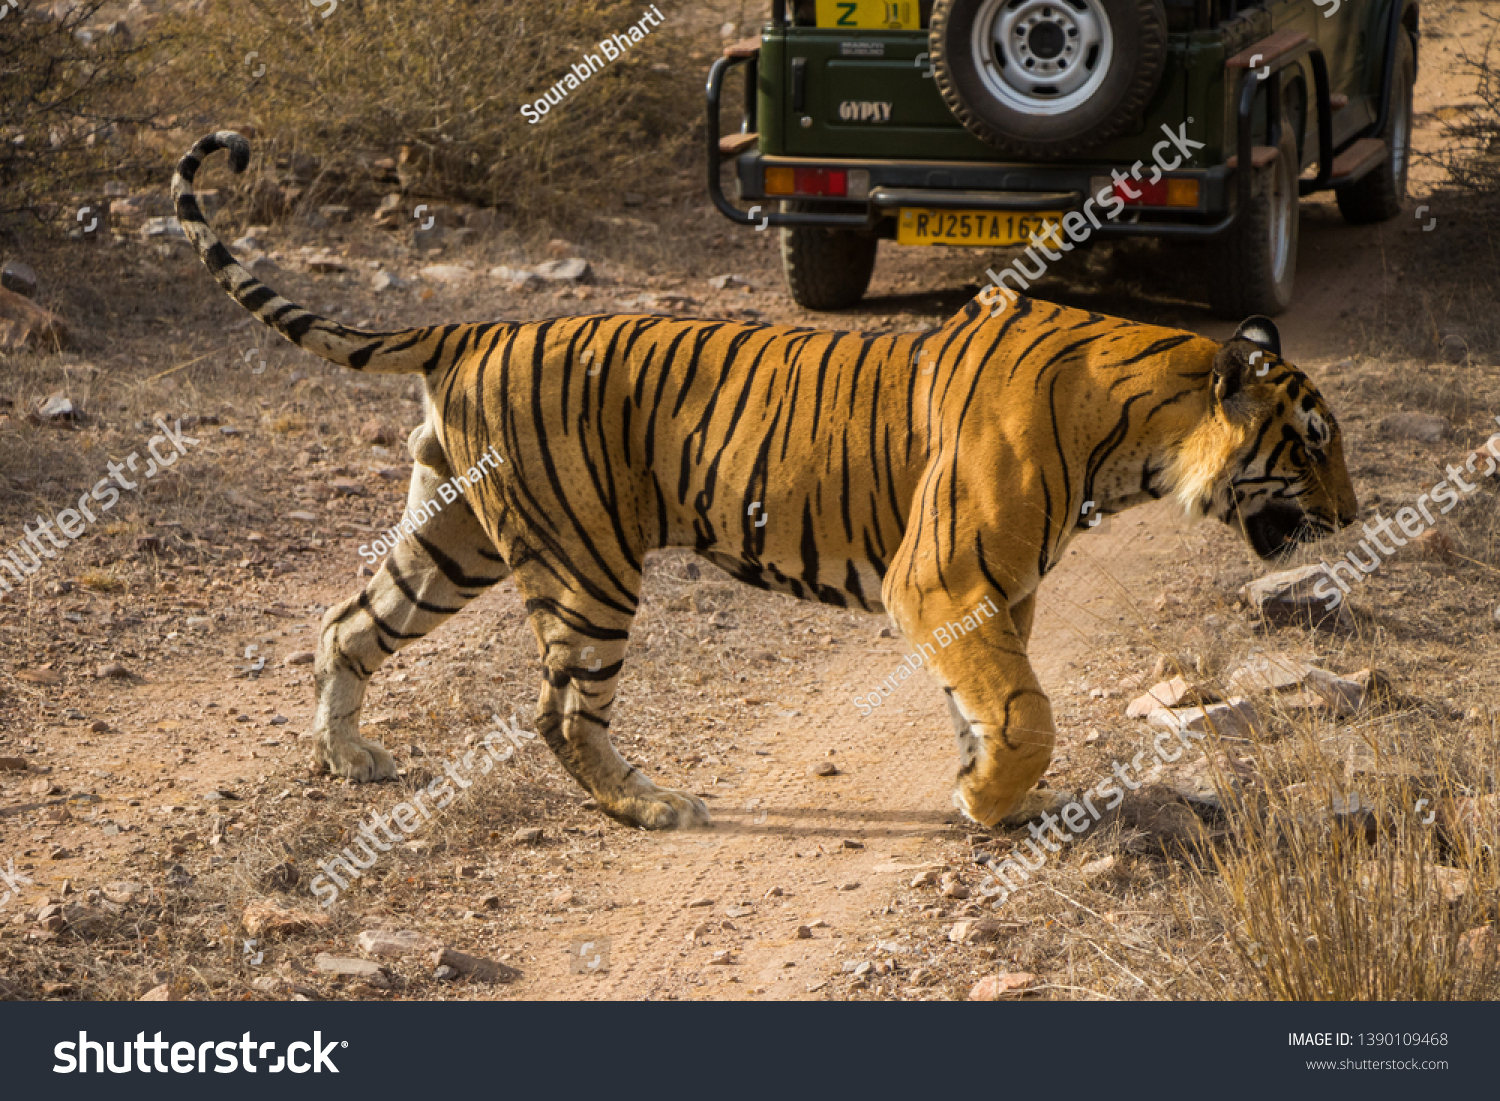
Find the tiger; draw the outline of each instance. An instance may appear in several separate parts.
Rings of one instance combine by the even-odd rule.
[[[992,828],[1035,796],[1057,740],[1051,706],[1026,656],[1040,582],[1096,519],[1161,497],[1240,529],[1255,554],[1270,561],[1354,521],[1357,507],[1337,421],[1307,374],[1284,359],[1274,323],[1252,316],[1225,342],[1022,297],[999,311],[984,293],[932,331],[878,334],[644,314],[569,316],[372,332],[348,327],[289,302],[245,270],[207,225],[192,185],[201,161],[222,148],[236,173],[248,166],[249,142],[229,130],[200,139],[178,164],[171,186],[180,225],[213,277],[241,306],[300,348],[359,372],[421,375],[425,415],[407,443],[414,462],[406,513],[427,518],[391,549],[362,591],[326,611],[315,656],[314,766],[356,782],[392,779],[398,770],[390,751],[358,734],[367,683],[382,663],[508,577],[521,595],[542,666],[536,732],[605,815],[630,826],[657,829],[711,825],[708,809],[695,794],[659,787],[617,753],[608,732],[648,550],[683,546],[751,586],[840,607],[887,614],[906,644],[935,651],[925,664],[946,695],[960,754],[953,802],[971,821]],[[460,500],[438,510],[427,507],[441,484],[457,484]],[[925,641],[951,626],[959,635],[939,650]]]

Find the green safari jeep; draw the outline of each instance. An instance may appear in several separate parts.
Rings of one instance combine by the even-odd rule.
[[[1095,239],[1141,236],[1204,242],[1212,254],[1210,295],[1215,312],[1237,319],[1283,311],[1291,302],[1297,250],[1299,195],[1332,189],[1346,221],[1365,224],[1396,217],[1405,196],[1419,33],[1419,0],[777,0],[760,36],[729,46],[709,74],[707,129],[710,194],[720,212],[742,225],[779,227],[785,277],[794,301],[809,309],[841,309],[858,303],[870,284],[880,237],[905,245],[1024,246],[1039,265],[1047,241],[1068,249]],[[737,68],[745,77],[744,114],[738,133],[722,133],[724,81]],[[1023,266],[990,277],[1013,290],[1042,275]],[[725,195],[732,174],[743,209]]]

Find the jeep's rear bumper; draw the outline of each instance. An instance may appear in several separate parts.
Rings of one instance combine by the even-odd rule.
[[[1128,176],[1131,165],[1043,165],[1020,163],[926,162],[782,157],[747,152],[734,161],[739,199],[761,205],[772,225],[791,224],[876,228],[904,207],[1009,211],[1082,211],[1101,179],[1108,180],[1115,169]],[[1216,234],[1228,226],[1234,169],[1218,165],[1207,170],[1172,172],[1173,179],[1195,179],[1199,185],[1199,203],[1193,208],[1130,207],[1115,220],[1103,222],[1097,232],[1104,236],[1196,236]],[[828,199],[770,195],[764,188],[765,170],[778,167],[843,170],[847,179],[858,181],[845,197]],[[773,207],[783,198],[794,198],[800,203],[822,205],[827,209],[783,216]],[[863,206],[864,214],[849,211],[854,205]],[[761,225],[761,213],[750,221]]]
[[[725,76],[734,66],[747,65],[747,86],[753,86],[759,53],[752,42],[733,46],[712,66],[707,83],[706,138],[710,197],[722,214],[739,224],[867,229],[890,233],[892,216],[903,206],[1004,210],[1084,211],[1095,182],[1117,171],[1128,177],[1140,165],[1094,165],[918,161],[772,156],[753,151],[739,152],[735,159],[739,198],[756,204],[747,211],[737,208],[725,194],[720,169],[725,156],[745,147],[740,140],[721,144],[721,99]],[[1280,138],[1280,80],[1269,77],[1308,55],[1313,66],[1319,140],[1318,177],[1300,182],[1303,194],[1328,187],[1333,159],[1328,72],[1320,49],[1302,34],[1283,36],[1274,53],[1253,55],[1254,67],[1248,53],[1229,60],[1228,67],[1239,70],[1236,153],[1229,163],[1201,169],[1171,170],[1170,177],[1198,180],[1198,203],[1192,208],[1131,207],[1097,228],[1103,237],[1147,236],[1202,239],[1220,236],[1251,203],[1252,173],[1235,171],[1235,164],[1261,164],[1275,157]],[[765,170],[772,167],[828,169],[859,173],[859,186],[837,197],[815,198],[799,194],[771,196],[765,186]],[[1260,87],[1264,86],[1267,148],[1252,145],[1252,114]],[[762,208],[792,198],[815,209],[786,212]]]

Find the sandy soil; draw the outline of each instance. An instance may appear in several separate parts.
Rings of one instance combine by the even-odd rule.
[[[6,528],[103,474],[103,458],[145,443],[147,411],[218,418],[193,430],[204,442],[175,470],[145,487],[119,523],[0,606],[0,754],[24,758],[27,772],[0,772],[0,853],[29,883],[0,909],[0,994],[27,997],[137,997],[165,982],[176,997],[953,998],[999,964],[1038,972],[1038,992],[1087,997],[1070,965],[1045,949],[951,944],[948,929],[979,906],[911,882],[928,869],[976,882],[975,850],[995,843],[964,825],[948,803],[956,756],[940,694],[922,677],[868,718],[852,699],[891,671],[904,651],[875,620],[744,590],[680,551],[655,556],[618,710],[617,745],[658,780],[703,793],[717,818],[713,831],[647,836],[604,821],[539,747],[522,754],[348,891],[327,925],[263,934],[248,952],[240,920],[256,898],[315,915],[307,881],[371,809],[388,809],[498,715],[531,713],[534,651],[517,594],[508,584],[387,665],[373,682],[364,724],[396,751],[406,773],[398,784],[362,788],[309,774],[310,667],[286,659],[313,646],[320,612],[362,583],[358,546],[399,515],[405,465],[400,443],[372,444],[371,420],[403,433],[420,415],[405,380],[353,380],[252,331],[189,256],[140,258],[111,309],[106,288],[72,283],[63,304],[123,323],[131,336],[35,368],[36,393],[64,380],[98,413],[73,447],[31,442],[23,423],[0,424],[0,466],[18,478],[5,502]],[[1124,673],[1143,674],[1256,566],[1227,530],[1188,529],[1155,505],[1084,538],[1044,586],[1032,657],[1060,717],[1054,787],[1101,772],[1125,726],[1113,686]],[[689,296],[667,306],[685,314],[791,319],[770,236],[738,232],[698,209],[684,223],[704,249],[690,258],[648,241],[642,262],[601,260],[596,287],[528,296],[422,283],[411,293],[378,297],[353,279],[289,270],[270,280],[315,308],[341,301],[350,321],[407,322],[616,309],[644,294]],[[1287,353],[1326,382],[1337,409],[1369,383],[1352,364],[1379,337],[1403,267],[1433,242],[1412,218],[1362,230],[1344,226],[1331,202],[1304,202],[1297,305],[1279,322]],[[1233,327],[1211,321],[1145,245],[1058,271],[1048,298],[1223,337]],[[884,246],[872,296],[848,324],[872,329],[937,323],[972,293],[981,265],[965,253],[930,254]],[[317,953],[356,957],[355,934],[367,928],[409,928],[523,972],[511,985],[439,982],[425,955],[390,961],[382,978],[337,980],[315,970]],[[1479,6],[1431,3],[1424,41],[1417,146],[1438,141],[1436,112],[1464,94],[1449,64]],[[391,267],[423,263],[368,230],[336,236],[341,253]],[[46,929],[35,920],[46,901],[92,906],[104,932]],[[223,364],[251,347],[265,350],[271,369],[257,380],[223,367],[163,374],[204,354]],[[77,263],[94,280],[139,250],[132,244]],[[706,290],[705,276],[732,270],[751,281],[746,290]],[[1114,996],[1144,996],[1145,985],[1115,975]],[[289,228],[273,233],[289,254],[304,238]]]

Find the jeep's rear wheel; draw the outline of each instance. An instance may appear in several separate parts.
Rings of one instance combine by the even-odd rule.
[[[1214,312],[1220,317],[1237,320],[1253,314],[1275,316],[1291,305],[1299,234],[1299,168],[1296,136],[1289,121],[1283,120],[1277,158],[1254,174],[1250,209],[1240,211],[1232,227],[1213,243],[1210,252]]]
[[[1386,159],[1375,169],[1354,183],[1336,190],[1335,195],[1339,209],[1346,222],[1353,224],[1368,224],[1386,221],[1399,215],[1406,195],[1412,118],[1414,71],[1415,65],[1411,41],[1404,31],[1398,34],[1396,63],[1389,95],[1389,115],[1384,138],[1387,149]]]
[[[1161,78],[1167,53],[1167,23],[1162,0],[936,0],[930,24],[929,48],[936,85],[951,111],[972,133],[1003,152],[1024,157],[1065,157],[1081,154],[1137,123]]]
[[[878,239],[873,232],[856,230],[798,226],[781,227],[781,253],[785,280],[793,300],[805,309],[832,310],[850,307],[858,303],[868,289],[876,262]],[[814,209],[809,203],[783,202],[783,212],[806,212]]]

